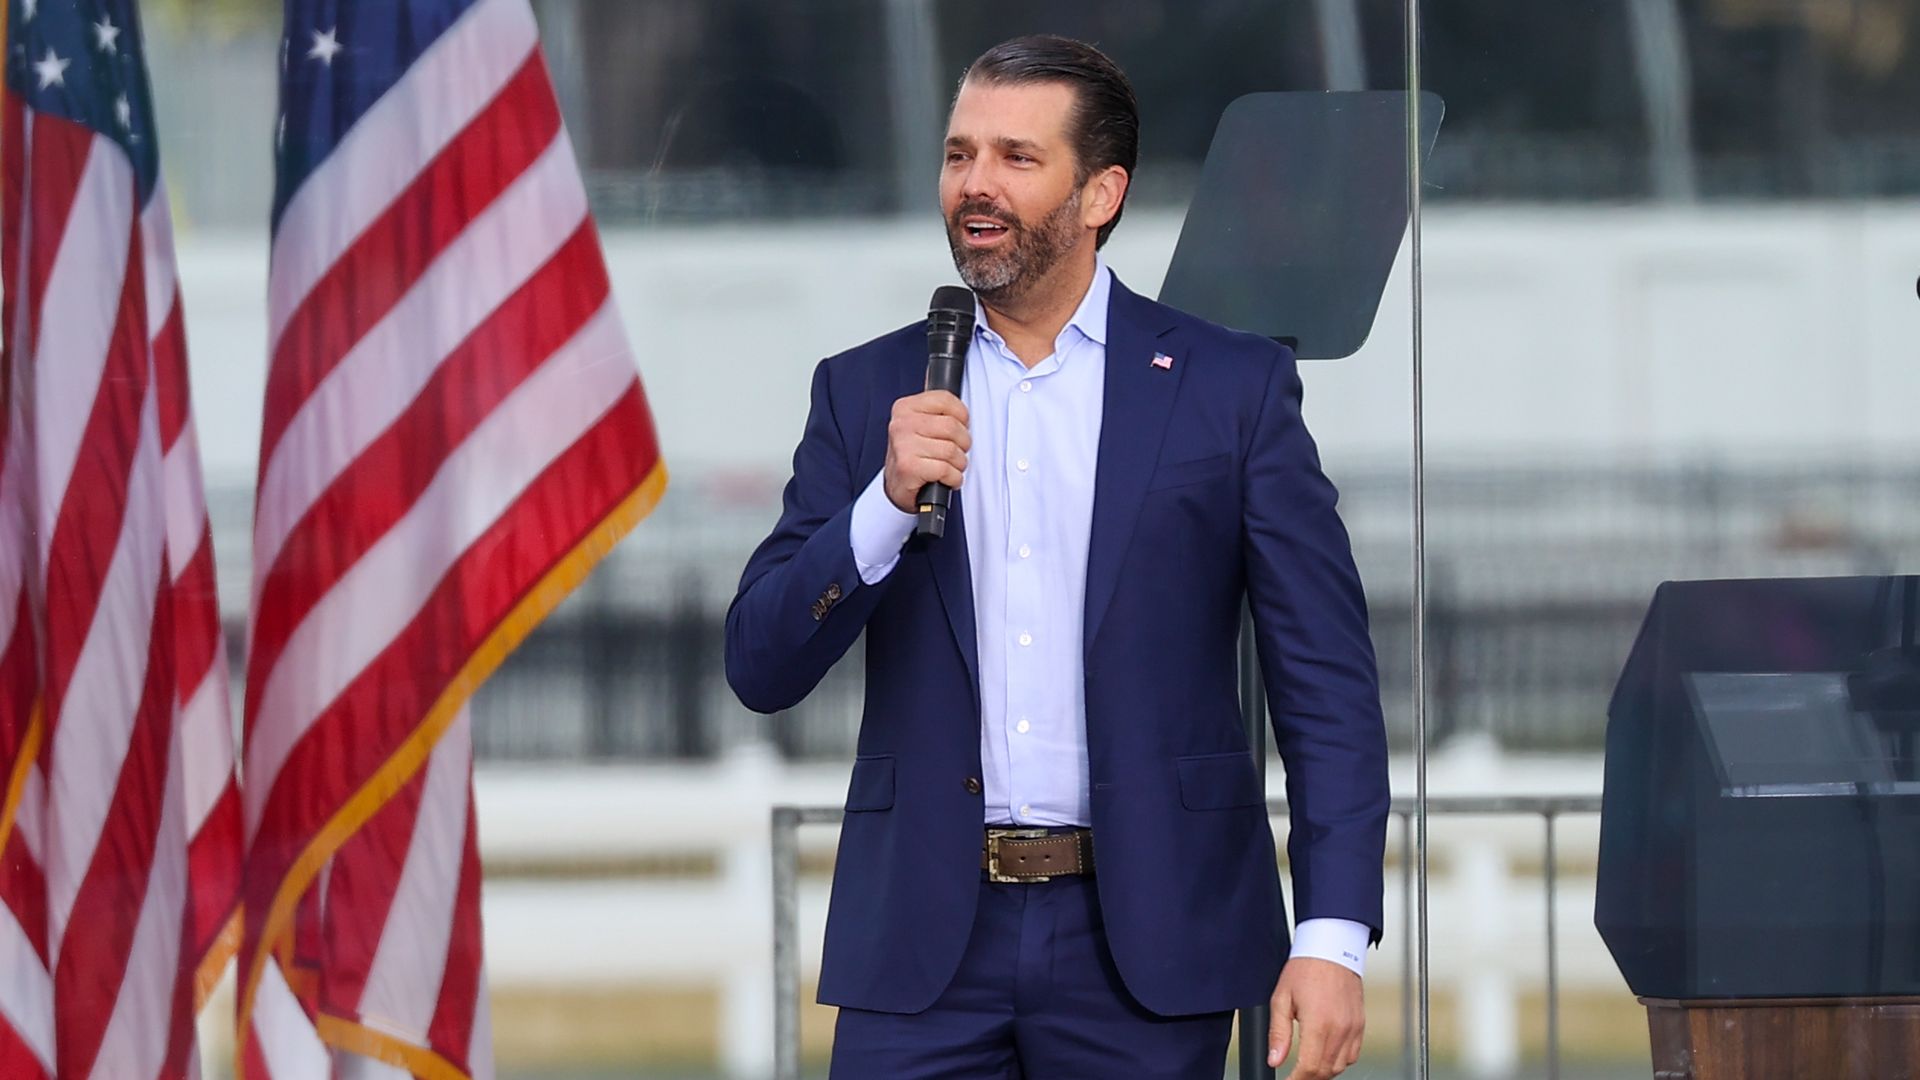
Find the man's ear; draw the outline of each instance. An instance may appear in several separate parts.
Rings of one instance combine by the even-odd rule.
[[[1116,216],[1123,202],[1130,180],[1127,170],[1117,165],[1112,165],[1090,177],[1083,188],[1082,201],[1082,217],[1085,228],[1096,229],[1104,226]]]

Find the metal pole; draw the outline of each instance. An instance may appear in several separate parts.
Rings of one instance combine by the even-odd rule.
[[[1251,608],[1244,610],[1239,645],[1239,691],[1246,736],[1264,790],[1267,760],[1266,745],[1267,701],[1261,676]],[[1270,1005],[1263,1004],[1239,1011],[1239,1077],[1243,1080],[1271,1080],[1276,1072],[1266,1064],[1270,1019]]]
[[[1411,814],[1400,811],[1401,835],[1402,943],[1401,1011],[1402,1029],[1402,1075],[1411,1076],[1414,1070],[1414,980],[1415,976],[1413,878],[1414,859]]]
[[[1326,89],[1336,91],[1357,91],[1366,89],[1367,73],[1357,0],[1315,0],[1316,18],[1319,34]]]
[[[773,909],[774,918],[773,949],[775,995],[775,1080],[800,1080],[798,903],[797,892],[797,830],[801,814],[795,807],[776,806],[772,809]]]
[[[1638,78],[1642,110],[1649,136],[1649,181],[1656,197],[1666,201],[1693,201],[1698,195],[1691,127],[1692,80],[1685,38],[1685,25],[1676,0],[1629,0],[1626,7],[1630,46]]]
[[[941,94],[950,90],[939,70],[937,26],[931,0],[887,0],[884,10],[894,165],[894,193],[898,212],[910,214],[935,207],[943,116]]]
[[[1413,733],[1415,744],[1415,828],[1416,836],[1418,1043],[1415,1058],[1415,1080],[1427,1080],[1430,1073],[1430,993],[1428,963],[1427,763],[1426,576],[1422,303],[1421,219],[1422,199],[1422,159],[1420,97],[1420,0],[1405,0],[1405,42],[1407,66],[1406,147],[1407,159],[1410,275],[1412,410],[1413,590],[1412,639],[1413,692]]]
[[[1557,923],[1555,906],[1556,896],[1556,875],[1555,814],[1550,809],[1543,815],[1545,824],[1545,855],[1544,878],[1546,901],[1547,1002],[1547,1047],[1549,1080],[1560,1080],[1558,997]]]

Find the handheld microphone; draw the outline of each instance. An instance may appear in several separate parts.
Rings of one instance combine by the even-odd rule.
[[[965,356],[973,338],[975,303],[972,291],[960,286],[944,286],[936,289],[931,300],[927,326],[928,364],[925,386],[927,390],[944,389],[956,396],[960,395]],[[916,536],[937,538],[943,537],[952,490],[943,484],[932,481],[923,487],[917,498]]]

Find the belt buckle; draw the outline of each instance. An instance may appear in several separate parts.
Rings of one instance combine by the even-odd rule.
[[[1035,883],[1051,881],[1051,876],[1018,876],[1002,873],[999,868],[1000,856],[1000,841],[1008,839],[1043,839],[1053,834],[1043,828],[989,828],[986,832],[987,872],[990,883]]]

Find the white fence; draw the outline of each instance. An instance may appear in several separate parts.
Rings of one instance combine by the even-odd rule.
[[[705,766],[521,769],[483,768],[476,777],[483,857],[489,864],[621,865],[638,857],[717,856],[718,873],[694,877],[489,879],[483,899],[489,971],[496,986],[709,985],[721,987],[722,1008],[713,1040],[728,1077],[762,1080],[775,1072],[771,808],[776,805],[838,805],[845,795],[845,766],[786,766],[764,752],[749,750]],[[1457,1000],[1462,1064],[1474,1075],[1512,1076],[1519,1064],[1521,998],[1543,993],[1548,979],[1541,821],[1525,815],[1437,818],[1430,832],[1435,876],[1430,889],[1433,987]],[[1558,822],[1559,879],[1556,906],[1560,989],[1627,993],[1592,925],[1597,818],[1573,815]],[[1429,775],[1433,793],[1481,796],[1595,792],[1600,763],[1593,757],[1520,759],[1501,756],[1485,743],[1463,740],[1435,757]],[[1369,961],[1369,984],[1387,995],[1402,981],[1405,907],[1398,872],[1387,873],[1387,942]],[[798,890],[799,964],[808,983],[817,971],[828,888],[824,878],[806,876]],[[825,854],[835,841],[831,828],[801,830],[802,853]],[[1410,761],[1394,762],[1395,791],[1411,792]],[[1397,859],[1400,832],[1389,833],[1390,863]]]

